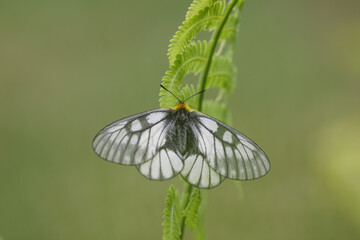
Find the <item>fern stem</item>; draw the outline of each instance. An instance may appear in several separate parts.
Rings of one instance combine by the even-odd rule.
[[[206,89],[205,88],[206,82],[210,68],[213,56],[220,36],[223,28],[233,9],[238,2],[240,0],[233,0],[228,6],[225,12],[224,18],[223,19],[220,25],[216,30],[213,37],[214,41],[213,42],[210,51],[202,77],[200,84],[200,90]],[[183,196],[182,207],[182,211],[186,208],[189,202],[191,193],[192,193],[193,186],[185,182],[184,197]],[[181,233],[180,238],[182,240],[184,236],[185,224],[185,217],[182,217],[181,229]],[[202,107],[203,98],[204,94],[200,94],[199,101],[198,110],[201,111]]]
[[[193,187],[193,186],[185,182],[185,186],[183,198],[182,203],[181,210],[183,211],[187,206],[189,202]],[[185,218],[183,215],[181,225],[181,232],[180,239],[182,240],[184,236],[185,224]]]
[[[228,6],[225,11],[224,17],[220,25],[216,30],[214,34],[213,40],[208,59],[204,69],[200,83],[200,87],[199,91],[204,90],[206,85],[206,82],[211,65],[212,59],[218,42],[222,31],[233,9],[238,2],[240,0],[233,0]],[[200,111],[202,110],[202,106],[204,94],[201,94],[199,97],[198,110]]]

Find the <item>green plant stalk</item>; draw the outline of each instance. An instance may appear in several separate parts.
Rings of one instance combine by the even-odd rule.
[[[186,182],[185,183],[185,187],[183,197],[181,208],[181,211],[183,211],[187,206],[189,202],[190,198],[193,188],[194,187]],[[180,239],[182,240],[184,235],[185,225],[185,218],[186,217],[182,216],[181,228],[181,232]]]
[[[205,89],[206,83],[206,82],[211,65],[212,59],[216,49],[217,44],[219,40],[222,30],[226,23],[233,9],[238,2],[240,0],[233,0],[228,6],[225,13],[224,17],[220,25],[216,30],[213,37],[213,41],[207,61],[201,80],[200,85],[200,90],[201,90]],[[192,193],[193,187],[193,186],[185,182],[184,196],[183,199],[181,209],[182,207],[182,211],[186,208],[189,202],[191,193]],[[181,229],[181,233],[180,238],[182,240],[184,236],[185,224],[185,217],[182,217]],[[204,94],[200,94],[198,108],[199,111],[201,111],[202,107],[203,98]]]
[[[200,87],[199,91],[204,90],[206,85],[206,82],[211,65],[212,59],[215,52],[216,47],[220,37],[222,30],[226,23],[233,9],[238,2],[240,0],[233,0],[228,6],[226,9],[224,17],[220,25],[216,30],[213,37],[213,40],[208,59],[204,69],[200,83]],[[204,95],[204,93],[199,95],[198,111],[202,111],[202,106]]]

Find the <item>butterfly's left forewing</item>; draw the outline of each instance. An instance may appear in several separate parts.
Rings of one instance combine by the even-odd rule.
[[[154,156],[155,156],[159,149],[165,142],[165,137],[162,133],[166,127],[167,121],[167,114],[166,110],[154,110],[131,116],[117,121],[109,125],[100,131],[95,137],[93,141],[93,147],[95,152],[103,159],[113,162],[126,165],[137,165],[149,160]]]
[[[182,160],[173,150],[168,148],[167,140],[166,136],[170,128],[173,127],[172,120],[168,118],[169,109],[160,109],[146,112],[131,116],[117,121],[109,125],[98,133],[93,142],[93,147],[96,153],[103,159],[113,162],[126,165],[136,165],[141,174],[150,179],[155,180],[164,180],[172,178],[182,170],[183,166]]]
[[[195,136],[197,136],[199,152],[203,155],[205,160],[214,171],[227,178],[241,180],[250,180],[264,176],[270,169],[270,163],[265,153],[262,151],[260,147],[247,137],[234,129],[219,121],[209,116],[198,112],[194,112],[194,122],[192,126]]]

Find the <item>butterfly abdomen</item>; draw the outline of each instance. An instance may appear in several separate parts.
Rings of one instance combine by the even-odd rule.
[[[192,129],[190,125],[189,126],[191,116],[189,111],[184,108],[180,108],[172,111],[169,115],[168,118],[171,122],[169,126],[167,137],[167,143],[171,143],[171,148],[176,152],[183,157],[185,157],[195,152],[196,147],[195,140],[195,136]]]

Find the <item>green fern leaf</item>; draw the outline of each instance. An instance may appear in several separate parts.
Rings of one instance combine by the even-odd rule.
[[[162,80],[162,84],[169,90],[175,94],[178,94],[181,87],[183,77],[188,73],[192,73],[197,74],[203,68],[204,64],[207,60],[208,51],[209,51],[208,45],[206,41],[199,41],[197,42],[192,42],[186,49],[183,55],[178,55],[177,59],[174,64],[170,66],[170,70],[166,72],[166,76],[164,76]],[[168,92],[161,88],[160,91],[160,106],[163,108],[169,108],[173,107],[177,104],[177,100]]]
[[[197,223],[197,218],[199,209],[201,202],[201,196],[200,189],[196,189],[191,196],[190,200],[187,206],[184,210],[183,213],[184,218],[185,216],[185,223],[187,227],[191,230],[195,230]]]
[[[164,210],[164,216],[163,214],[164,222],[162,223],[163,229],[163,234],[162,239],[165,240],[178,240],[180,239],[181,231],[181,224],[182,218],[179,208],[180,210],[180,203],[179,196],[175,189],[173,185],[171,185],[168,190],[168,196],[166,200],[166,207]]]
[[[236,69],[233,65],[232,63],[232,59],[227,57],[217,56],[215,56],[210,70],[206,84],[206,89],[213,87],[218,87],[226,92],[226,94],[230,95],[232,88],[233,90]]]
[[[233,42],[235,41],[235,38],[237,30],[237,25],[239,24],[240,12],[242,5],[243,1],[240,1],[239,5],[238,3],[238,7],[235,7],[231,15],[227,21],[225,26],[224,27],[220,36],[220,40],[229,40]]]
[[[209,7],[215,3],[217,1],[215,0],[194,0],[193,4],[192,2],[186,14],[186,21],[195,15],[196,15],[202,10],[207,7]]]
[[[203,103],[203,112],[225,123],[227,123],[229,124],[230,117],[227,104],[218,102],[214,100],[205,100]]]
[[[182,99],[186,99],[195,94],[196,93],[196,89],[194,85],[192,84],[186,84],[181,90],[181,97]],[[197,109],[198,105],[198,100],[197,102],[196,96],[195,98],[191,98],[186,102],[189,107],[193,109]]]
[[[193,16],[189,19],[183,22],[183,25],[179,27],[179,30],[175,33],[174,37],[170,40],[171,44],[169,45],[169,49],[168,53],[170,65],[174,64],[177,59],[177,55],[181,55],[184,51],[190,40],[194,38],[200,31],[205,30],[210,30],[215,28],[223,18],[224,6],[224,2],[215,2],[213,5],[202,10],[196,15]]]

